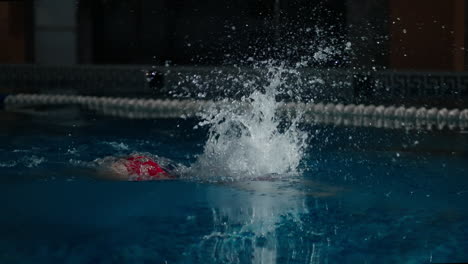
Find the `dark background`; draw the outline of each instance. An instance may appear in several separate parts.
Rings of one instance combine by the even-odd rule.
[[[91,19],[90,27],[81,26],[82,36],[91,36],[86,39],[93,39],[87,46],[83,45],[81,50],[83,54],[92,50],[92,63],[128,63],[161,64],[168,62],[175,64],[217,64],[225,62],[233,62],[250,57],[261,59],[271,58],[297,60],[302,56],[308,54],[308,50],[302,50],[293,54],[287,54],[286,46],[295,46],[299,48],[303,43],[314,41],[311,30],[309,35],[302,34],[301,41],[296,41],[285,35],[299,37],[299,30],[313,29],[317,26],[324,27],[335,26],[333,34],[343,36],[346,24],[344,2],[335,0],[325,1],[302,0],[292,1],[259,0],[253,1],[219,1],[215,0],[199,1],[168,0],[158,1],[141,0],[125,1],[89,1],[81,1],[80,11],[88,15],[83,15],[82,20]]]
[[[32,63],[50,65],[89,64],[210,65],[222,65],[248,62],[249,57],[258,60],[273,58],[292,62],[299,61],[305,56],[313,56],[315,48],[320,45],[342,48],[349,41],[353,46],[350,52],[315,66],[326,67],[341,67],[424,70],[462,71],[466,70],[465,49],[466,8],[464,0],[431,1],[413,0],[241,0],[234,1],[220,0],[191,1],[183,0],[24,0],[20,1],[0,1],[0,63]],[[316,34],[316,28],[323,30],[320,34]]]

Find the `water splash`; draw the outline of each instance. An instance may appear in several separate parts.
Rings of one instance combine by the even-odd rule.
[[[198,126],[209,126],[209,135],[203,153],[191,168],[192,173],[215,180],[233,180],[245,178],[291,174],[297,173],[300,162],[304,155],[304,151],[307,146],[307,134],[298,127],[301,117],[301,113],[289,113],[282,115],[279,110],[282,103],[278,99],[292,84],[287,77],[298,73],[295,69],[289,69],[281,65],[273,65],[270,61],[265,73],[267,80],[266,85],[248,83],[248,85],[255,86],[251,95],[235,101],[222,100],[222,107],[213,107],[201,115],[203,120]]]

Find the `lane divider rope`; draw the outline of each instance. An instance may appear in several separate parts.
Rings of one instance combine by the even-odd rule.
[[[425,129],[464,129],[468,128],[468,109],[457,109],[393,106],[353,104],[313,103],[302,103],[289,102],[280,105],[279,110],[286,112],[298,111],[303,113],[305,120],[312,122],[340,125],[392,128]],[[198,113],[211,107],[222,107],[227,101],[215,101],[187,99],[183,100],[173,99],[144,99],[67,95],[39,94],[17,94],[4,97],[4,103],[6,110],[19,110],[24,107],[38,105],[78,105],[84,108],[92,110],[102,114],[119,117],[144,119],[155,118],[177,118],[194,116]],[[244,102],[243,106],[248,110],[248,105]]]

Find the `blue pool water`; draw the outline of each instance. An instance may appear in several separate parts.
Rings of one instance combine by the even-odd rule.
[[[468,134],[452,131],[413,131],[304,125],[304,129],[312,136],[298,175],[265,180],[246,179],[233,182],[210,183],[194,179],[157,182],[111,182],[93,179],[93,169],[85,166],[95,159],[113,155],[124,155],[134,152],[149,152],[188,166],[202,153],[207,134],[205,129],[193,130],[198,121],[178,119],[142,121],[102,118],[84,114],[63,118],[47,118],[0,112],[2,123],[0,130],[0,263],[427,263],[468,261]]]

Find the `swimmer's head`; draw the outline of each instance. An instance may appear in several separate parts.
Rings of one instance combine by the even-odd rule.
[[[139,181],[162,180],[177,178],[170,173],[151,157],[147,155],[135,154],[129,155],[131,156],[118,158],[114,157],[108,157],[97,161],[98,165],[99,175],[104,178],[108,179],[128,181]]]

